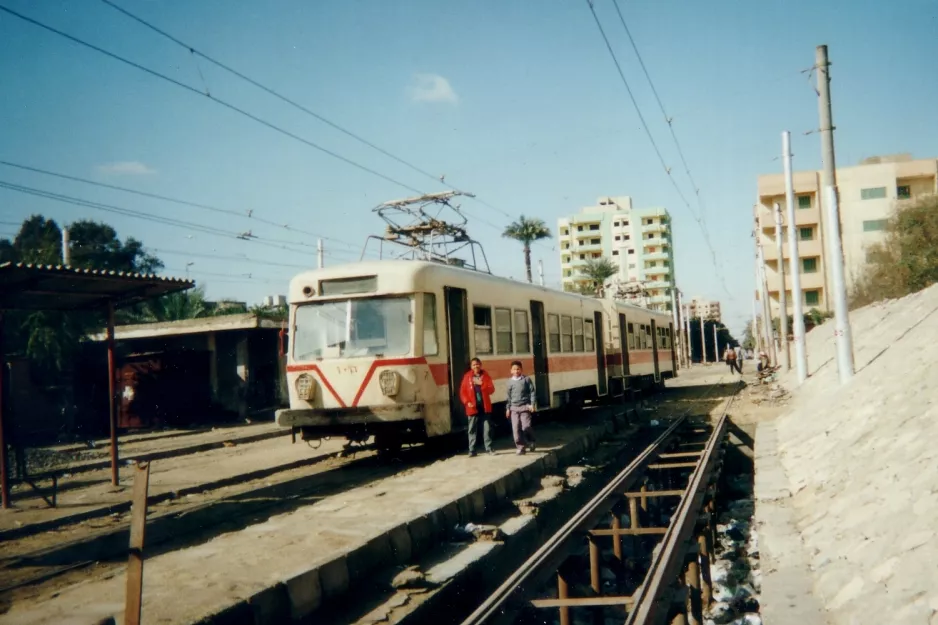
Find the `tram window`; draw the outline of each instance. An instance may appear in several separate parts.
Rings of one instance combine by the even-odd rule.
[[[583,320],[582,318],[577,317],[573,319],[573,333],[574,351],[580,352],[584,351]]]
[[[495,317],[496,346],[498,354],[508,354],[513,352],[513,342],[511,320],[512,313],[510,309],[502,308],[495,308]]]
[[[514,325],[515,347],[516,353],[523,354],[530,353],[530,339],[528,319],[528,315],[527,311],[521,310],[514,310]]]
[[[628,348],[630,350],[636,349],[634,328],[632,323],[627,323]]]
[[[561,316],[561,346],[563,352],[569,352],[573,351],[572,319],[571,316],[563,315],[565,316]]]
[[[474,332],[475,354],[492,354],[492,315],[491,308],[482,306],[473,306]]]
[[[640,349],[648,349],[648,341],[647,328],[644,324],[640,324],[640,339],[641,343],[640,345]]]
[[[425,356],[438,355],[438,350],[436,312],[436,302],[435,295],[431,293],[425,293],[423,296],[423,352]]]
[[[558,315],[554,314],[547,314],[549,346],[550,352],[561,352],[561,345],[560,324]]]
[[[594,351],[595,347],[593,321],[591,320],[584,320],[584,331],[585,351],[590,352]]]

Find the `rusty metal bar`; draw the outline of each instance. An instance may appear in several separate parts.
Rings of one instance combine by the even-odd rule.
[[[624,493],[624,496],[630,498],[640,498],[675,497],[680,497],[685,494],[685,490],[675,489],[673,490],[659,490],[633,491]]]
[[[683,416],[674,420],[668,428],[566,523],[485,601],[463,621],[463,625],[473,625],[491,622],[505,617],[508,610],[524,605],[525,593],[536,591],[550,573],[557,570],[568,554],[570,546],[577,540],[582,540],[582,532],[599,524],[603,518],[610,513],[619,499],[616,495],[630,487],[660,450],[676,436],[678,431],[687,421]]]
[[[591,534],[589,541],[590,576],[591,589],[598,594],[601,592],[600,565],[600,553],[598,545]]]
[[[618,606],[631,606],[633,602],[632,596],[605,596],[601,597],[570,598],[556,599],[541,599],[530,601],[535,608],[546,609],[544,608],[595,607]]]
[[[623,560],[621,535],[617,533],[621,529],[621,522],[618,513],[613,513],[611,528],[613,531],[613,548],[614,556],[620,564]]]
[[[6,372],[6,363],[3,345],[3,311],[0,309],[0,499],[2,499],[2,508],[7,509],[11,507],[9,488],[8,475],[7,443],[4,435],[5,427],[5,401],[4,384]]]
[[[694,462],[677,462],[675,463],[664,463],[652,464],[647,467],[648,469],[659,470],[675,469],[684,468],[695,468],[698,463]]]
[[[149,462],[135,465],[133,485],[133,499],[127,579],[124,625],[140,625],[141,619],[145,534],[150,466]]]
[[[682,452],[677,452],[663,453],[658,456],[662,459],[681,458],[698,457],[703,453],[701,449],[700,451]]]
[[[667,533],[668,528],[660,527],[639,527],[635,528],[605,529],[599,529],[589,530],[589,535],[598,537],[603,536],[645,535],[663,535]]]
[[[566,580],[559,571],[557,575],[558,589],[558,597],[560,601],[564,601],[568,599],[569,593],[568,585]],[[570,611],[568,605],[561,604],[559,607],[559,617],[560,625],[570,625]]]
[[[703,505],[712,472],[717,463],[726,433],[728,420],[726,411],[731,402],[729,402],[715,425],[696,469],[692,474],[688,487],[688,495],[681,500],[660,548],[653,560],[645,581],[635,594],[636,604],[626,620],[626,625],[652,623],[666,615],[660,613],[663,607],[661,600],[670,585],[681,571],[686,545],[692,537],[700,509]]]
[[[119,486],[118,450],[116,402],[116,360],[114,330],[114,302],[109,299],[107,307],[107,344],[108,366],[108,383],[110,438],[111,476],[112,485]]]

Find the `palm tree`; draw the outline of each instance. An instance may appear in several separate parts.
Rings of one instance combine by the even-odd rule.
[[[527,282],[532,282],[531,260],[531,252],[530,247],[533,242],[544,239],[551,238],[552,234],[544,221],[539,218],[527,218],[522,214],[519,219],[507,226],[502,236],[508,238],[521,242],[523,245]]]
[[[580,273],[590,282],[594,293],[601,287],[604,286],[607,280],[618,273],[619,269],[616,263],[605,257],[599,258],[591,258],[587,260],[585,265],[580,269]]]

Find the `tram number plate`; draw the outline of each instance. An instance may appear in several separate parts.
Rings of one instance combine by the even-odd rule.
[[[349,365],[345,366],[337,366],[337,372],[341,374],[342,373],[356,374],[358,371],[358,367],[353,365]]]

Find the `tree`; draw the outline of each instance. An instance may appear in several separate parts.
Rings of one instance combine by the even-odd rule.
[[[595,294],[599,288],[604,286],[607,280],[618,273],[619,270],[617,265],[609,259],[604,256],[599,258],[591,258],[587,260],[585,265],[580,269],[580,273],[590,282],[590,289]]]
[[[532,283],[531,258],[531,252],[530,247],[533,242],[544,239],[551,238],[552,234],[544,221],[539,218],[527,218],[522,214],[519,219],[507,226],[502,235],[503,237],[513,239],[522,243],[523,247],[527,281]]]
[[[36,367],[38,373],[52,375],[60,371],[70,362],[77,349],[80,338],[93,329],[100,328],[104,321],[101,311],[79,311],[66,313],[51,311],[28,312],[12,311],[7,316],[7,328],[12,329],[5,336],[8,354],[25,354]],[[70,260],[72,267],[140,273],[152,273],[162,268],[162,263],[156,258],[146,253],[141,243],[130,237],[122,243],[113,228],[105,224],[82,219],[70,226]],[[13,240],[0,239],[0,262],[16,262],[53,265],[62,265],[62,242],[61,229],[55,221],[34,214],[25,220]]]
[[[850,296],[851,309],[889,298],[897,298],[923,289],[938,281],[938,195],[926,195],[910,202],[901,204],[887,223],[885,238],[882,242],[871,246],[867,250],[867,264],[852,290]]]

